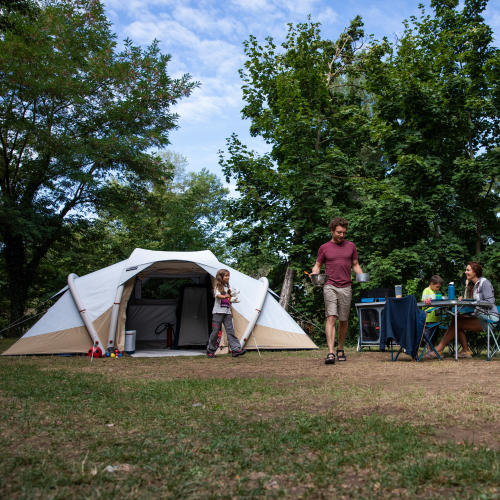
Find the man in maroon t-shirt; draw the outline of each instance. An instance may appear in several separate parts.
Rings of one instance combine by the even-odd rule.
[[[325,264],[325,271],[329,278],[323,289],[325,304],[325,314],[326,318],[325,333],[329,352],[325,360],[325,364],[335,364],[335,359],[334,349],[336,330],[336,321],[339,319],[337,357],[338,361],[345,361],[344,343],[347,332],[350,307],[352,293],[351,268],[358,274],[363,272],[358,260],[358,256],[355,244],[344,239],[347,230],[348,222],[345,218],[336,217],[329,223],[329,228],[332,234],[332,239],[320,247],[315,265],[312,270],[312,274],[320,273],[322,265]]]

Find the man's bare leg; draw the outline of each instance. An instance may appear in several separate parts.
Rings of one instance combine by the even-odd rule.
[[[338,334],[338,350],[343,350],[344,348],[344,342],[347,334],[348,328],[348,321],[339,321]]]
[[[328,316],[326,322],[325,328],[325,332],[328,348],[328,353],[333,353],[334,349],[336,330],[335,326],[337,318],[336,316]]]

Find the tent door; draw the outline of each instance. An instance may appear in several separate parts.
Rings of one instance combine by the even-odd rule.
[[[178,319],[174,344],[176,347],[199,346],[205,347],[208,341],[210,320],[209,313],[207,287],[204,285],[188,285],[182,288],[180,299]]]

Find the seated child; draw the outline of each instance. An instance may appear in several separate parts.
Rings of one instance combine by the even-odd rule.
[[[436,299],[436,294],[440,289],[443,283],[443,279],[438,275],[433,275],[430,279],[429,286],[423,291],[422,296],[422,301],[430,305],[431,301]],[[430,339],[433,331],[435,327],[430,327],[426,325],[439,322],[440,319],[439,312],[436,310],[426,313],[426,322],[425,333],[426,337]]]

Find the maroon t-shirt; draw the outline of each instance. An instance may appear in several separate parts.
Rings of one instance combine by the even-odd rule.
[[[351,272],[352,262],[358,259],[357,251],[354,243],[344,239],[341,244],[337,244],[330,240],[319,248],[317,260],[320,264],[325,264],[325,271],[329,278],[327,284],[333,285],[340,288],[348,286],[352,284],[351,277]]]

